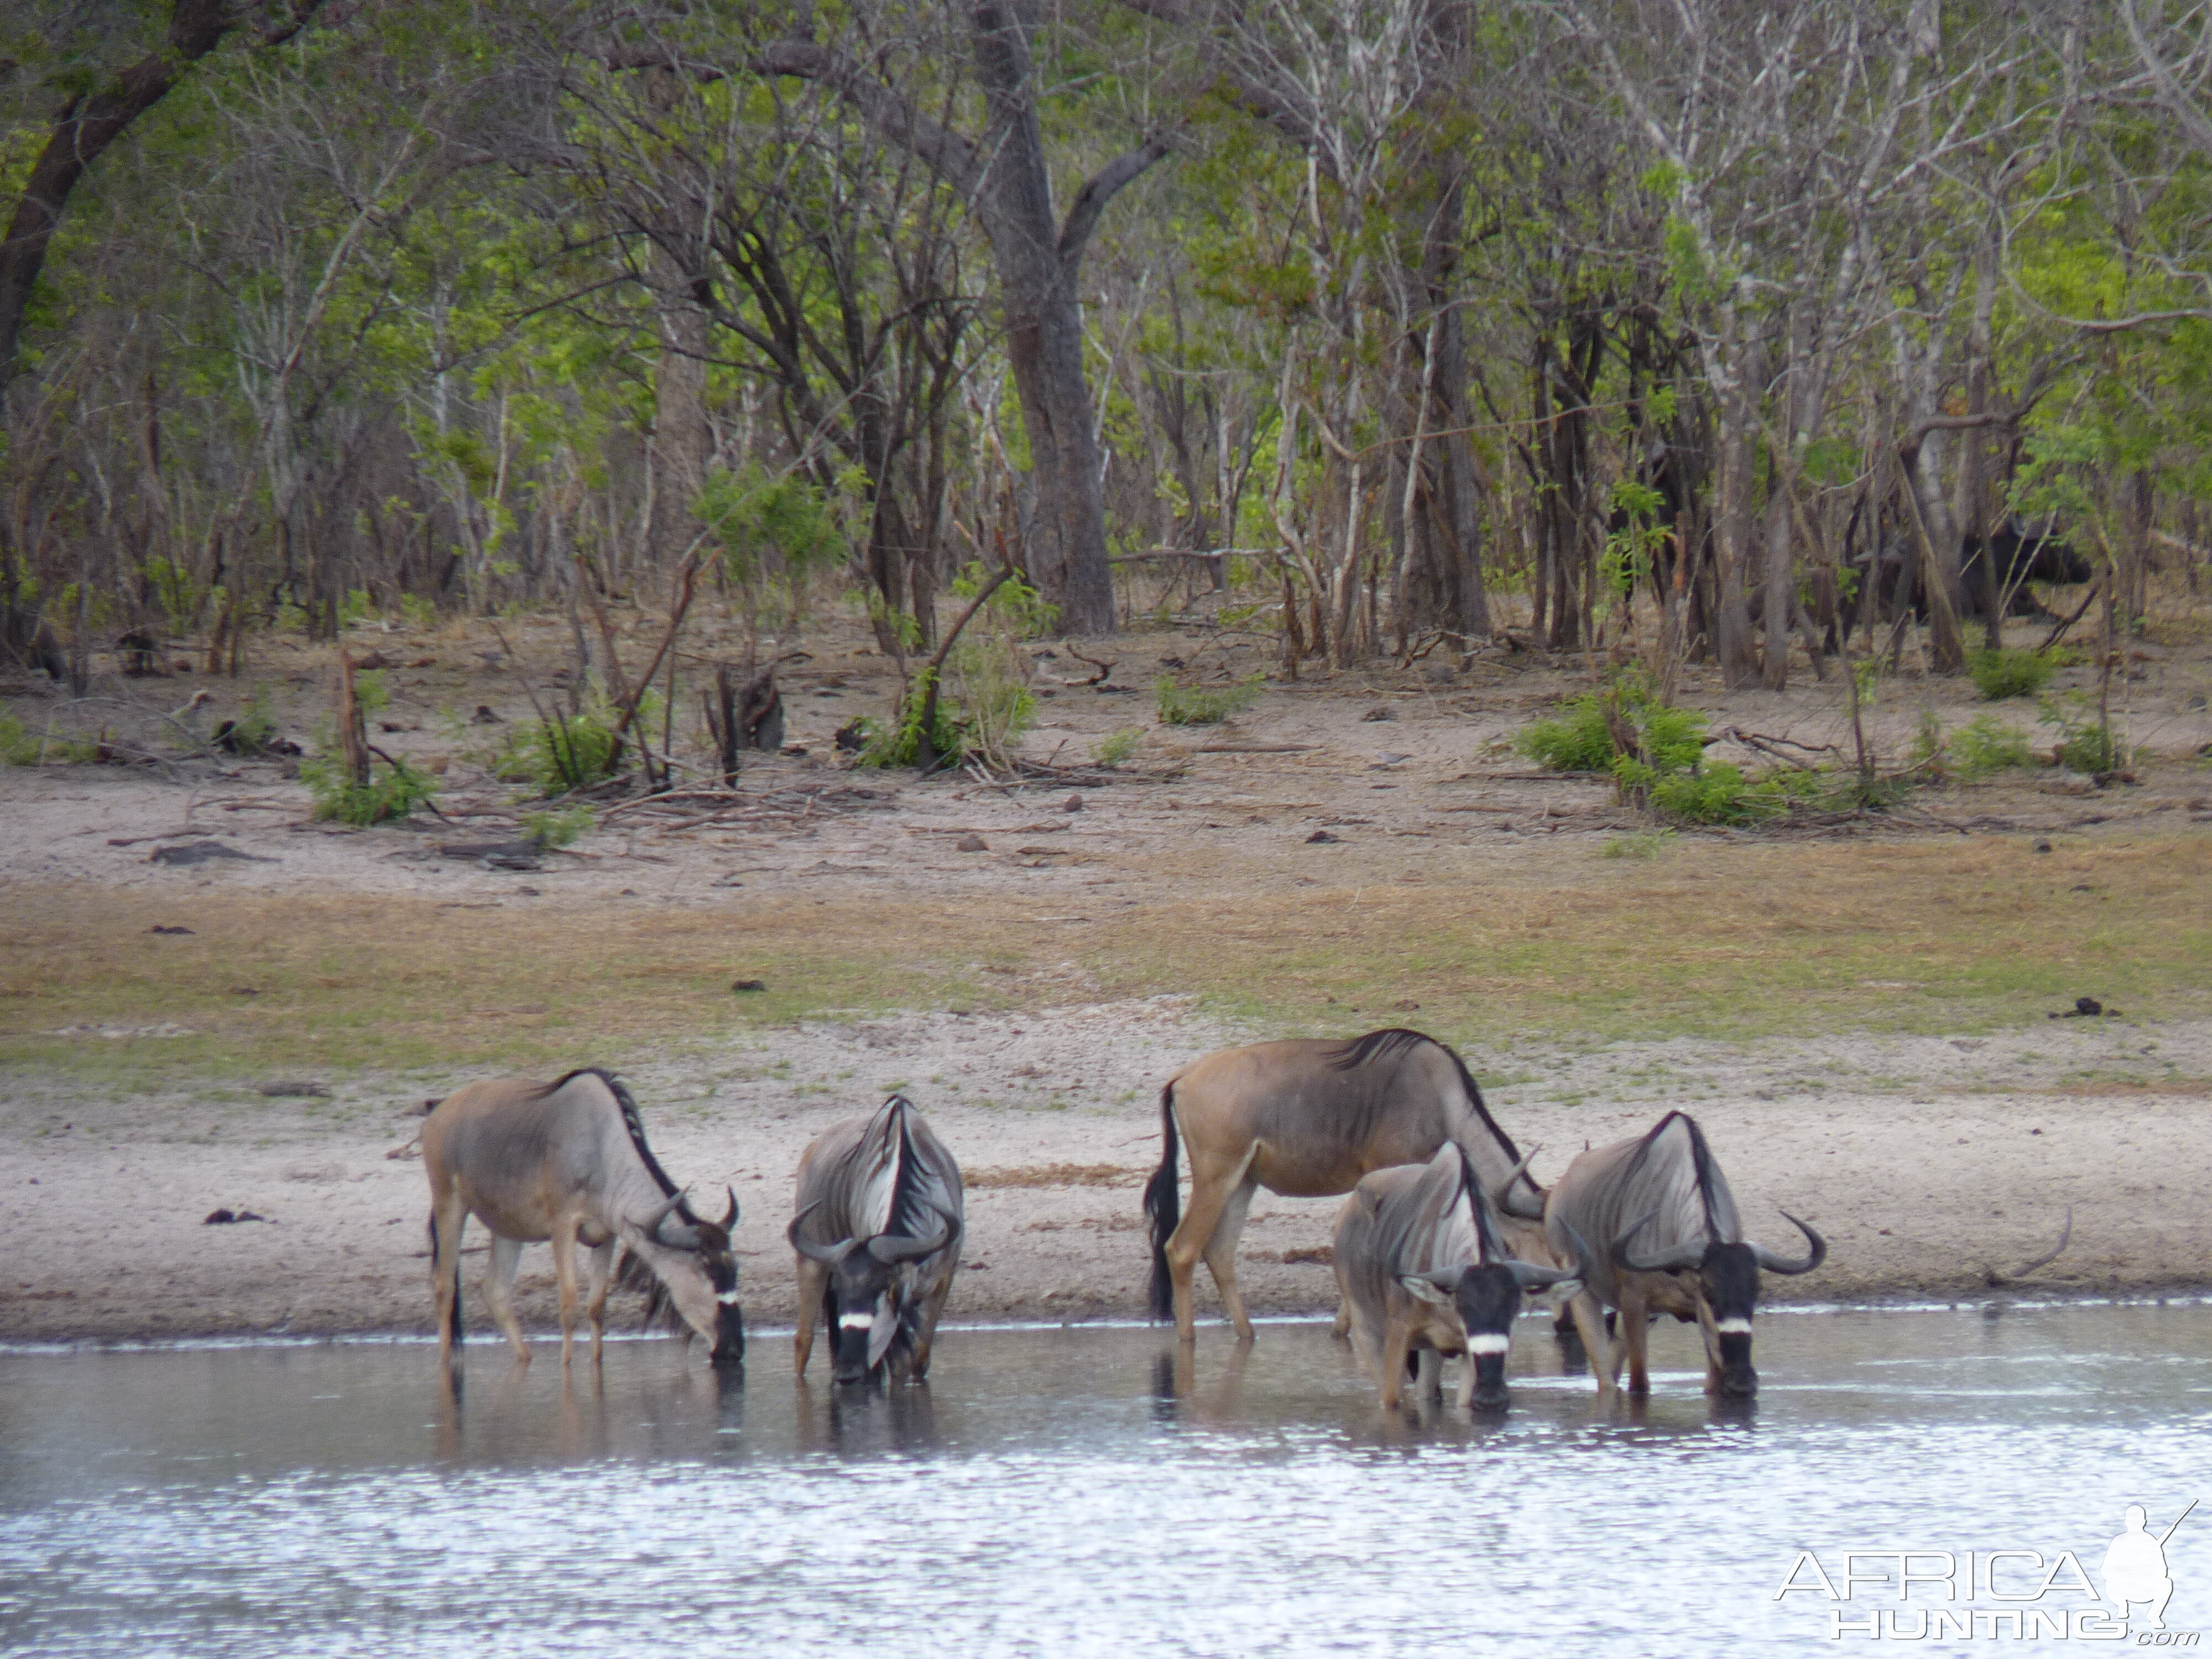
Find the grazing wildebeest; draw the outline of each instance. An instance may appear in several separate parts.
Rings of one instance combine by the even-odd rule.
[[[461,1334],[459,1262],[465,1224],[474,1213],[493,1235],[486,1283],[494,1316],[522,1364],[531,1356],[512,1305],[512,1288],[523,1243],[550,1241],[559,1285],[564,1366],[568,1363],[576,1297],[574,1249],[580,1240],[593,1256],[589,1304],[594,1361],[599,1358],[607,1287],[618,1247],[644,1265],[689,1330],[709,1343],[715,1364],[741,1364],[744,1338],[729,1231],[738,1213],[733,1193],[720,1223],[699,1218],[659,1164],[648,1146],[635,1100],[623,1082],[599,1068],[583,1068],[548,1084],[503,1078],[468,1084],[437,1104],[422,1128],[422,1156],[431,1192],[430,1244],[441,1354],[450,1364]]]
[[[1793,1262],[1746,1240],[1732,1195],[1697,1123],[1685,1113],[1669,1112],[1647,1133],[1577,1155],[1556,1182],[1548,1200],[1547,1227],[1555,1252],[1572,1249],[1576,1237],[1592,1242],[1582,1256],[1585,1284],[1572,1303],[1576,1324],[1603,1394],[1617,1388],[1621,1358],[1627,1354],[1632,1393],[1648,1393],[1647,1322],[1657,1312],[1700,1324],[1708,1360],[1707,1392],[1744,1397],[1756,1391],[1750,1339],[1761,1269],[1789,1275],[1811,1272],[1825,1260],[1826,1243],[1811,1226],[1788,1216],[1808,1240],[1809,1255]],[[1603,1307],[1618,1310],[1620,1342],[1607,1343],[1601,1316]]]
[[[1388,1028],[1354,1040],[1293,1039],[1217,1052],[1194,1061],[1162,1090],[1163,1159],[1144,1193],[1153,1249],[1151,1304],[1153,1318],[1174,1317],[1182,1340],[1194,1340],[1191,1281],[1203,1255],[1240,1340],[1254,1334],[1235,1277],[1236,1249],[1253,1194],[1260,1186],[1284,1196],[1332,1196],[1346,1192],[1371,1170],[1427,1161],[1443,1145],[1460,1146],[1488,1188],[1503,1191],[1501,1223],[1517,1255],[1542,1250],[1542,1193],[1528,1177],[1515,1144],[1490,1116],[1473,1076],[1453,1049],[1415,1030]],[[1180,1209],[1177,1181],[1178,1131],[1190,1149],[1191,1194],[1188,1210]]]
[[[1962,540],[1961,571],[1966,614],[1988,617],[1992,606],[2002,602],[2006,614],[2021,616],[2042,615],[2043,608],[2027,584],[2031,580],[2056,584],[2076,584],[2091,580],[2094,566],[2059,538],[2049,523],[2035,526],[2013,514],[2001,529],[1986,538],[1970,535]]]
[[[1490,1203],[1462,1150],[1446,1144],[1427,1163],[1376,1170],[1361,1178],[1339,1214],[1334,1242],[1334,1265],[1354,1348],[1379,1383],[1385,1408],[1399,1405],[1410,1354],[1418,1354],[1424,1393],[1440,1394],[1441,1358],[1462,1353],[1468,1358],[1457,1403],[1496,1407],[1508,1403],[1503,1373],[1512,1325],[1525,1292],[1574,1279],[1575,1270],[1536,1266],[1511,1258],[1499,1235]]]
[[[810,1358],[817,1311],[829,1327],[835,1381],[861,1382],[887,1365],[912,1382],[926,1376],[936,1326],[953,1281],[964,1236],[963,1183],[957,1162],[908,1099],[895,1095],[873,1114],[852,1117],[828,1128],[807,1146],[799,1164],[794,1218],[787,1234],[799,1258],[794,1368],[803,1376]]]

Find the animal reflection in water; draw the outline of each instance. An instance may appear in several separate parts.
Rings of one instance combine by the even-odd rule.
[[[1492,1119],[1467,1066],[1452,1049],[1418,1032],[1393,1028],[1348,1042],[1304,1039],[1269,1042],[1208,1054],[1177,1073],[1162,1091],[1163,1158],[1144,1194],[1154,1255],[1151,1295],[1153,1318],[1174,1317],[1182,1340],[1194,1337],[1192,1285],[1198,1260],[1205,1259],[1239,1340],[1251,1340],[1254,1330],[1236,1282],[1235,1253],[1254,1193],[1261,1187],[1286,1197],[1344,1194],[1374,1170],[1426,1161],[1445,1145],[1462,1151],[1485,1190],[1496,1193],[1500,1226],[1516,1255],[1539,1261],[1545,1255],[1543,1197],[1510,1137]],[[1176,1178],[1179,1140],[1188,1146],[1192,1187],[1188,1208],[1181,1206]]]
[[[1752,1327],[1762,1271],[1787,1274],[1809,1273],[1826,1260],[1826,1244],[1816,1230],[1794,1217],[1785,1217],[1805,1235],[1809,1253],[1792,1261],[1746,1240],[1735,1200],[1698,1124],[1687,1114],[1669,1111],[1648,1133],[1582,1153],[1571,1161],[1549,1195],[1547,1224],[1554,1250],[1575,1250],[1577,1240],[1595,1241],[1596,1249],[1583,1246],[1584,1285],[1571,1306],[1601,1395],[1616,1390],[1622,1358],[1628,1358],[1632,1394],[1648,1394],[1647,1324],[1661,1312],[1700,1325],[1707,1357],[1707,1393],[1747,1398],[1757,1388],[1752,1361]],[[1608,1341],[1600,1316],[1604,1308],[1618,1310],[1619,1341]]]
[[[787,1234],[799,1260],[794,1368],[803,1376],[810,1358],[817,1311],[828,1326],[834,1379],[848,1384],[884,1373],[919,1382],[927,1372],[935,1328],[951,1287],[963,1238],[963,1189],[957,1163],[908,1099],[895,1095],[872,1115],[846,1119],[826,1130],[805,1150],[799,1164],[794,1218]]]
[[[1338,1332],[1348,1330],[1356,1352],[1379,1384],[1384,1407],[1398,1407],[1410,1364],[1418,1366],[1419,1393],[1440,1395],[1442,1358],[1465,1356],[1458,1405],[1503,1407],[1508,1398],[1504,1375],[1512,1327],[1526,1292],[1576,1283],[1572,1270],[1533,1265],[1510,1255],[1469,1160],[1458,1146],[1445,1146],[1426,1163],[1379,1170],[1363,1177],[1340,1212],[1334,1241],[1334,1267],[1343,1300]],[[1571,1240],[1576,1257],[1585,1253]]]
[[[512,1304],[514,1281],[524,1243],[550,1242],[558,1283],[564,1366],[570,1358],[577,1296],[574,1253],[580,1242],[592,1257],[587,1312],[594,1362],[600,1358],[605,1301],[618,1249],[630,1258],[623,1276],[673,1307],[687,1333],[705,1340],[716,1365],[739,1365],[744,1340],[729,1231],[738,1217],[733,1192],[720,1222],[698,1217],[649,1148],[635,1098],[622,1082],[603,1070],[586,1067],[546,1085],[509,1078],[468,1084],[435,1106],[423,1128],[423,1163],[430,1189],[431,1271],[442,1358],[451,1366],[462,1334],[459,1269],[463,1231],[472,1214],[493,1234],[485,1284],[495,1319],[524,1364],[531,1355]]]

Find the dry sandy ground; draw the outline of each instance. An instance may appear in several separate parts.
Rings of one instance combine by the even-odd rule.
[[[1491,1090],[1493,1109],[1550,1175],[1584,1143],[1638,1133],[1669,1104],[1693,1107],[1723,1160],[1755,1236],[1790,1245],[1778,1206],[1812,1219],[1832,1240],[1830,1265],[1811,1279],[1771,1281],[1772,1296],[1799,1300],[1985,1294],[1984,1272],[2039,1253],[2073,1208],[2073,1246],[2038,1282],[2087,1291],[2201,1285],[2212,1279],[2212,1232],[2203,1213],[2212,1132],[2201,1096],[2075,1092],[2061,1078],[2148,1061],[2212,1072],[2212,1024],[2148,1031],[2124,1021],[2076,1021],[2021,1039],[1857,1038],[1735,1046],[1688,1041],[1515,1057],[1537,1080]],[[1157,1090],[1178,1065],[1236,1036],[1168,998],[1006,1017],[914,1015],[778,1035],[767,1076],[768,1049],[633,1073],[659,1152],[679,1180],[738,1192],[745,1306],[756,1322],[789,1320],[793,1270],[781,1237],[798,1152],[823,1126],[902,1085],[919,1100],[968,1170],[969,1240],[952,1307],[963,1318],[1079,1319],[1139,1313],[1146,1260],[1138,1188],[1158,1154]],[[343,1088],[315,1113],[257,1109],[243,1127],[179,1098],[69,1103],[64,1127],[37,1134],[63,1109],[21,1097],[9,1103],[0,1168],[0,1230],[10,1244],[0,1297],[0,1335],[15,1340],[426,1328],[425,1194],[409,1101]],[[1245,1236],[1246,1287],[1256,1310],[1311,1313],[1334,1305],[1328,1267],[1291,1257],[1327,1243],[1338,1200],[1261,1197]],[[533,1251],[523,1275],[530,1317],[552,1320],[550,1260]],[[265,1223],[208,1226],[202,1218],[216,1207],[252,1208]]]
[[[554,905],[586,928],[595,915],[742,904],[744,892],[1022,894],[1037,927],[1075,927],[1199,887],[1248,924],[1315,880],[1314,855],[1356,854],[1365,878],[1511,881],[1527,860],[1638,826],[1600,784],[1534,775],[1504,739],[1578,681],[1572,665],[1488,657],[1453,676],[1417,669],[1275,689],[1231,727],[1153,728],[1149,698],[1082,686],[1064,656],[1040,660],[1050,699],[1028,752],[1080,758],[1109,731],[1139,724],[1150,733],[1136,762],[1173,780],[1084,790],[1081,812],[1061,811],[1067,792],[838,775],[825,757],[835,726],[888,701],[888,665],[850,641],[787,677],[792,740],[811,752],[756,763],[747,791],[863,784],[876,799],[771,821],[643,809],[623,813],[540,872],[507,873],[437,855],[451,829],[340,833],[306,822],[304,793],[273,766],[0,770],[0,896],[87,890],[211,903],[224,895],[428,895],[462,913]],[[1669,1105],[1696,1110],[1759,1237],[1788,1249],[1783,1206],[1820,1225],[1834,1248],[1821,1274],[1769,1287],[1798,1300],[1987,1294],[1984,1271],[2040,1252],[2073,1208],[2073,1247],[2037,1282],[2087,1291],[2212,1284],[2212,1128],[2201,1081],[2212,1074],[2212,1024],[2069,1019],[1980,1037],[1862,1036],[1741,1044],[1692,1039],[1468,1053],[1500,1119],[1553,1176],[1582,1145],[1638,1132]],[[1209,1048],[1283,1032],[1228,1029],[1176,994],[1099,1004],[1073,963],[1061,983],[1032,974],[1019,1013],[924,1012],[802,1026],[629,1069],[665,1164],[702,1189],[735,1187],[748,1315],[769,1324],[790,1318],[789,1176],[801,1146],[829,1122],[904,1087],[969,1171],[969,1243],[952,1308],[961,1318],[1085,1318],[1139,1313],[1146,1261],[1138,1188],[1158,1154],[1157,1095],[1175,1068]],[[422,1166],[405,1154],[421,1091],[374,1078],[333,1083],[329,1100],[209,1103],[191,1087],[114,1099],[80,1082],[18,1070],[0,1079],[0,1340],[427,1329]],[[2203,659],[2154,647],[2135,653],[2119,690],[2135,738],[2164,757],[2137,787],[2106,790],[2047,773],[1929,804],[1934,817],[1985,834],[2201,835],[2212,785],[2188,759],[2212,737]],[[484,641],[452,629],[397,649],[444,662],[398,672],[380,743],[447,759],[446,807],[481,833],[503,834],[507,795],[469,757],[487,727],[440,726],[437,710],[491,704],[508,727],[529,711],[514,678],[468,662]],[[1245,1236],[1246,1288],[1256,1310],[1319,1311],[1334,1304],[1328,1267],[1296,1257],[1327,1243],[1336,1201],[1261,1198]],[[1821,744],[1845,729],[1840,687],[1730,695],[1694,673],[1685,695],[1724,724]],[[1147,688],[1164,659],[1265,666],[1232,640],[1163,634],[1117,641],[1112,684]],[[265,661],[289,728],[303,732],[330,698],[328,657],[272,647]],[[1875,730],[1894,755],[1927,706],[1954,724],[1974,711],[1970,687],[1936,685],[1887,694]],[[259,860],[181,870],[149,863],[148,848],[211,834]],[[543,684],[562,645],[560,629],[509,627]],[[550,1263],[535,1252],[525,1266],[526,1314],[550,1322]],[[155,1030],[82,1030],[82,1042],[159,1041]],[[1343,1030],[1420,1017],[1348,1009]],[[216,1207],[252,1209],[265,1222],[203,1225]],[[0,1036],[33,1031],[19,1003]],[[1319,830],[1354,847],[1308,848]]]

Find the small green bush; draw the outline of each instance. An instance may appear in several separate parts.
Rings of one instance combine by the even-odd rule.
[[[1681,822],[1705,824],[1748,825],[1767,822],[1786,811],[1793,802],[1816,798],[1834,785],[1828,775],[1786,767],[1749,776],[1732,763],[1713,762],[1692,771],[1662,774],[1647,766],[1624,757],[1615,769],[1625,789],[1643,791],[1655,812]]]
[[[437,780],[402,761],[388,763],[372,759],[369,784],[358,786],[347,774],[341,757],[333,750],[301,763],[299,775],[314,798],[313,817],[364,826],[410,816],[414,809],[432,800],[437,791]]]
[[[578,714],[544,715],[534,726],[518,728],[494,763],[495,775],[507,780],[529,782],[542,798],[554,797],[604,781],[618,772],[622,744],[616,733],[614,712],[596,692]],[[650,695],[641,702],[638,724],[647,729],[659,699]]]
[[[218,725],[211,740],[216,745],[240,757],[257,757],[265,753],[276,733],[277,724],[271,708],[268,687],[257,685],[249,701],[235,719]]]
[[[1638,735],[1646,760],[1659,774],[1694,769],[1701,760],[1705,723],[1702,714],[1658,702],[1639,681],[1624,679],[1605,691],[1584,694],[1565,704],[1559,717],[1534,723],[1513,739],[1516,750],[1551,770],[1571,772],[1605,772],[1613,769],[1616,751],[1606,718],[1606,701],[1611,698]]]
[[[579,805],[561,811],[538,811],[524,815],[521,824],[526,837],[537,842],[542,848],[568,847],[596,825],[596,816],[588,806]]]
[[[1158,716],[1162,725],[1182,726],[1219,723],[1251,705],[1258,698],[1264,683],[1264,677],[1257,674],[1226,685],[1194,686],[1180,684],[1166,676],[1156,682]]]
[[[2129,763],[2129,750],[2121,733],[2097,716],[2086,696],[2075,692],[2063,701],[2046,697],[2041,704],[2041,719],[2059,731],[2057,757],[2061,764],[2075,771],[2097,776],[2123,770]]]
[[[2050,680],[2054,666],[2044,654],[2030,650],[1978,648],[1969,653],[1969,672],[1985,701],[1997,701],[2039,694]]]
[[[1645,860],[1656,858],[1676,839],[1674,830],[1659,830],[1610,837],[1601,845],[1600,855],[1608,859],[1636,859]]]
[[[0,765],[30,766],[39,763],[42,746],[39,740],[32,737],[20,719],[4,709],[0,709]]]
[[[879,769],[916,767],[922,763],[922,724],[929,685],[935,675],[926,666],[916,672],[896,723],[880,728],[872,721],[862,722],[863,746],[856,760],[859,765]],[[946,699],[940,696],[934,707],[930,746],[940,760],[949,757],[954,765],[965,757],[970,749],[965,728],[951,713]]]
[[[1139,727],[1122,727],[1102,738],[1093,748],[1093,760],[1099,765],[1110,768],[1119,766],[1132,757],[1141,745],[1145,734]]]
[[[1988,777],[2004,770],[2028,767],[2032,763],[2028,737],[2021,729],[2000,723],[1993,715],[1985,713],[1977,716],[1950,738],[1951,770],[1954,775],[1967,781]]]

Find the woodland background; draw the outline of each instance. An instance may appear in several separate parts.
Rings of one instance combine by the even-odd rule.
[[[2014,515],[2056,524],[2099,572],[2114,627],[2138,627],[2162,576],[2197,589],[2212,493],[2212,16],[2169,1],[1221,0],[802,3],[471,0],[31,0],[0,27],[0,623],[19,657],[45,649],[74,678],[123,631],[190,639],[232,672],[257,630],[331,639],[349,618],[567,608],[586,663],[590,609],[708,580],[759,643],[850,604],[900,660],[939,638],[940,598],[1011,560],[1041,597],[1040,625],[1083,635],[1195,602],[1334,666],[1524,629],[1554,648],[1713,657],[1733,684],[1786,683],[1791,627],[1855,619],[1881,548],[1921,573],[1939,672],[1964,661],[1960,546]]]

